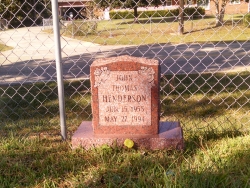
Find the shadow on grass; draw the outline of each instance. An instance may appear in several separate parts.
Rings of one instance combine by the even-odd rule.
[[[1,162],[1,169],[5,169],[3,170],[0,176],[0,187],[16,187],[13,185],[24,187],[36,187],[35,185],[39,184],[39,183],[50,187],[50,181],[57,180],[61,178],[66,178],[70,172],[76,171],[73,173],[80,173],[81,166],[85,166],[87,162],[80,153],[76,158],[76,153],[73,152],[66,142],[62,143],[60,138],[52,138],[54,137],[39,139],[39,141],[36,137],[32,138],[18,138],[16,135],[14,138],[8,139],[8,142],[2,144],[0,152]],[[37,187],[45,187],[41,185]]]
[[[189,75],[163,76],[161,83],[162,91],[161,89],[162,99],[161,104],[164,111],[162,115],[173,115],[180,116],[187,113],[194,118],[214,117],[215,116],[223,115],[226,110],[233,109],[240,109],[247,112],[250,108],[248,102],[248,98],[250,98],[250,94],[248,91],[250,81],[249,72],[243,72],[240,74],[215,74]],[[17,120],[21,118],[28,118],[51,117],[58,114],[59,111],[58,104],[57,84],[53,82],[48,83],[39,83],[34,85],[30,84],[21,86],[8,87],[2,86],[1,103],[2,108],[1,119],[3,122],[5,118],[10,118],[13,120]],[[79,114],[83,119],[88,118],[91,113],[90,98],[90,80],[85,80],[83,81],[65,82],[64,86],[65,90],[66,108],[68,114],[75,112]],[[169,83],[167,83],[170,79],[172,83],[171,88]]]
[[[182,116],[190,116],[194,118],[198,118],[213,117],[223,115],[227,111],[231,109],[239,109],[243,111],[249,111],[250,107],[248,103],[248,99],[250,98],[250,93],[248,90],[250,81],[249,72],[243,72],[238,75],[232,73],[230,74],[219,73],[217,74],[203,74],[199,76],[195,74],[187,76],[186,75],[170,76],[172,75],[162,77],[161,87],[162,87],[161,93],[163,94],[161,103],[163,112],[161,116],[169,115],[169,116],[173,115],[181,117]]]
[[[208,126],[185,139],[186,151],[182,153],[178,151],[145,151],[127,150],[123,148],[101,148],[88,151],[81,149],[72,151],[68,142],[62,142],[58,134],[45,136],[44,130],[51,132],[51,130],[39,125],[41,133],[32,135],[19,132],[25,128],[17,124],[21,120],[27,119],[26,129],[36,126],[35,122],[41,119],[54,117],[58,110],[57,86],[54,82],[48,83],[38,83],[31,85],[14,86],[10,88],[5,86],[5,92],[1,94],[1,103],[7,105],[2,110],[8,117],[17,114],[25,109],[24,116],[16,119],[16,124],[9,129],[5,129],[1,132],[11,132],[1,140],[0,154],[2,171],[0,181],[2,187],[14,186],[33,187],[37,186],[60,187],[103,187],[108,186],[119,187],[123,186],[130,187],[151,187],[173,185],[181,187],[217,187],[236,187],[247,184],[250,171],[245,166],[249,164],[250,153],[241,151],[229,153],[222,159],[229,162],[221,163],[219,155],[211,155],[211,163],[201,163],[202,169],[192,162],[197,157],[197,153],[203,152],[199,157],[206,156],[213,141],[218,142],[224,139],[243,137],[244,133],[233,127],[221,130],[213,129]],[[231,108],[240,109],[237,105],[241,106],[241,111],[249,111],[249,97],[248,88],[250,78],[248,71],[240,74],[236,73],[227,74],[177,75],[175,77],[168,75],[162,77],[161,84],[166,97],[161,104],[168,107],[163,115],[187,116],[191,114],[190,120],[202,119],[206,121],[208,116],[214,118],[224,114],[228,108],[225,104],[219,105],[221,100],[229,104],[236,103]],[[65,82],[65,90],[67,115],[71,121],[75,116],[70,113],[79,113],[82,119],[89,117],[86,113],[91,113],[90,102],[90,80],[80,81]],[[194,99],[200,95],[208,96],[199,102]],[[168,80],[173,80],[174,91],[169,85]],[[231,96],[239,91],[235,99]],[[40,109],[39,105],[46,106]],[[87,106],[83,106],[87,100]],[[182,98],[176,99],[177,95]],[[231,92],[229,97],[227,92]],[[5,119],[1,118],[3,123]]]
[[[249,101],[250,95],[249,89],[250,77],[248,72],[243,72],[239,74],[237,73],[221,74],[223,73],[211,74],[203,74],[177,75],[173,76],[169,75],[163,75],[161,81],[161,117],[166,117],[170,122],[174,118],[181,122],[186,134],[190,135],[193,132],[203,137],[214,131],[214,135],[220,134],[221,129],[226,132],[231,131],[235,124],[239,130],[250,120],[246,114],[250,109]],[[39,131],[47,131],[51,120],[54,120],[58,126],[59,118],[59,108],[56,82],[43,83],[29,84],[20,86],[18,85],[12,87],[2,86],[0,102],[2,108],[0,117],[2,124],[1,128],[5,127],[5,131],[19,129],[31,129]],[[88,80],[65,82],[64,86],[65,92],[66,114],[69,126],[79,126],[79,121],[74,125],[73,121],[77,118],[80,122],[84,120],[92,120],[91,102],[90,81]],[[234,116],[229,113],[230,110],[237,111],[238,115]],[[20,134],[25,134],[25,131],[20,131]]]
[[[155,18],[155,17],[150,18],[149,16],[149,18],[139,19],[135,22],[136,21],[126,21],[119,23],[119,25],[134,24],[144,24],[157,23],[174,22],[178,22],[178,16],[173,16],[171,17],[161,17],[163,18],[159,17]],[[203,17],[197,16],[194,17],[190,16],[185,16],[184,19],[184,21],[189,21],[202,19],[204,20],[213,18],[213,16],[201,16]]]
[[[226,141],[231,139],[225,135],[218,136],[223,143],[219,147],[228,147],[230,152],[221,156],[217,154],[222,153],[212,145],[202,145],[200,141],[197,148],[190,147],[188,152],[183,153],[176,151],[138,151],[133,149],[102,147],[87,151],[82,149],[72,151],[66,142],[60,142],[58,138],[50,139],[46,138],[39,140],[35,139],[31,140],[20,138],[12,138],[11,142],[1,142],[2,148],[0,152],[2,172],[0,176],[0,185],[4,187],[12,186],[35,187],[35,186],[42,187],[48,186],[61,187],[119,187],[123,186],[130,187],[155,187],[160,185],[164,186],[193,187],[240,187],[243,185],[248,185],[250,172],[248,165],[250,161],[250,152],[235,146],[231,151],[230,148],[231,144]],[[237,135],[232,135],[235,139],[235,145],[240,146],[240,139],[246,139],[242,137],[235,138]],[[247,147],[246,140],[244,146]],[[215,144],[221,141],[217,140]]]
[[[201,160],[199,165],[195,167],[187,169],[182,169],[179,178],[178,176],[178,181],[181,187],[233,187],[249,187],[250,185],[249,179],[250,171],[248,165],[250,161],[250,152],[248,148],[249,146],[249,136],[244,135],[235,133],[230,136],[232,137],[228,137],[228,134],[219,136],[219,140],[212,142],[208,145],[199,146],[199,149],[190,152],[188,155],[191,155],[193,159]],[[217,145],[218,149],[213,145]],[[191,146],[194,143],[190,143]],[[205,160],[205,163],[201,162]],[[221,138],[225,138],[224,140]]]
[[[250,131],[246,132],[245,132],[238,129],[238,127],[231,127],[227,129],[219,131],[220,130],[212,129],[208,127],[209,128],[204,129],[199,132],[199,134],[194,133],[186,139],[185,140],[185,149],[188,154],[191,155],[195,153],[199,150],[205,148],[207,143],[213,141],[217,141],[221,140],[225,138],[234,138],[244,136]]]
[[[244,94],[241,96],[235,97],[235,95],[228,96],[226,95],[231,95],[226,92],[221,92],[220,94],[225,96],[221,97],[220,96],[212,98],[214,97],[209,98],[205,96],[202,97],[202,99],[195,99],[195,97],[192,97],[192,99],[189,99],[190,96],[186,95],[181,97],[177,96],[176,99],[167,99],[167,96],[162,102],[162,108],[163,112],[162,115],[164,116],[169,115],[167,116],[175,115],[173,116],[183,117],[187,116],[191,117],[195,119],[198,118],[200,119],[208,117],[211,118],[215,118],[218,116],[223,116],[226,112],[226,111],[239,109],[242,113],[244,116],[245,112],[246,112],[250,110],[250,108],[249,104],[247,104],[250,97],[250,93],[246,94]],[[237,96],[241,94],[239,90]]]
[[[171,17],[169,18],[157,18],[139,19],[139,20],[135,22],[136,21],[131,21],[119,23],[122,25],[127,24],[143,24],[158,23],[173,22],[174,22],[178,21],[178,17]]]
[[[212,31],[217,28],[227,26],[237,26],[235,25],[242,26],[243,24],[243,20],[241,19],[233,19],[235,20],[230,20],[224,21],[222,25],[220,26],[215,26],[215,20],[214,22],[210,22],[206,24],[210,26],[200,29],[193,29],[190,31],[182,33],[184,34],[188,34],[197,32],[204,31],[212,30]],[[214,42],[213,41],[210,41],[210,42]],[[214,41],[215,42],[216,42],[218,41]],[[233,41],[235,41],[234,39]],[[239,39],[238,41],[240,41]],[[245,41],[244,39],[243,41]],[[228,40],[227,42],[229,42]]]
[[[249,43],[246,42],[242,43],[237,42],[228,44],[223,42],[213,44],[186,44],[172,45],[164,43],[160,44],[122,47],[111,51],[105,51],[107,57],[114,57],[122,55],[130,55],[136,57],[154,58],[158,60],[161,66],[161,93],[162,117],[167,116],[169,121],[180,120],[185,129],[188,123],[189,130],[199,130],[200,124],[204,127],[211,127],[211,119],[213,120],[212,124],[216,124],[215,127],[234,124],[232,121],[231,111],[238,117],[238,121],[242,121],[242,125],[246,125],[250,121],[247,113],[249,110],[249,90],[250,80],[249,71],[244,72],[240,71],[235,73],[217,73],[215,72],[227,70],[233,71],[235,67],[240,67],[245,70],[249,65],[249,60],[245,54],[249,48]],[[6,81],[5,85],[0,85],[0,119],[1,125],[11,124],[11,127],[23,127],[27,128],[33,125],[41,130],[43,126],[50,123],[50,121],[55,121],[59,131],[59,113],[57,89],[56,82],[50,82],[15,85]],[[94,53],[84,52],[79,55],[74,55],[63,59],[63,68],[64,76],[68,79],[83,79],[80,81],[70,81],[65,83],[66,111],[67,120],[71,126],[76,118],[80,121],[92,119],[91,114],[90,96],[89,67],[93,61],[97,58],[103,57],[103,51]],[[27,75],[32,81],[43,80],[56,80],[55,66],[54,61],[50,62],[43,59],[28,62],[24,61],[16,62],[15,66],[11,65],[5,65],[0,69],[0,73],[6,80],[23,75],[19,82],[24,83],[27,81]],[[36,67],[36,61],[41,61],[41,65]],[[230,57],[226,61],[224,57]],[[30,74],[27,69],[34,73]],[[221,115],[224,119],[219,120]],[[16,69],[21,71],[13,71]],[[211,73],[203,73],[207,71]],[[169,83],[172,79],[173,83]],[[227,116],[223,115],[227,112]]]
[[[16,124],[16,128],[20,126],[28,128],[29,127],[34,129],[36,126],[40,127],[42,123],[47,128],[51,120],[55,121],[57,125],[59,121],[59,111],[58,90],[56,82],[49,82],[45,83],[41,83],[31,84],[16,85],[11,87],[5,86],[1,86],[0,95],[0,106],[2,107],[0,113],[1,128],[6,126],[12,128],[10,129],[15,129],[15,127],[9,125]],[[64,91],[66,106],[66,115],[68,119],[75,119],[76,114],[83,120],[87,120],[91,119],[90,92],[89,90],[90,86],[89,80],[82,80],[84,81],[66,82],[64,83],[65,93]]]

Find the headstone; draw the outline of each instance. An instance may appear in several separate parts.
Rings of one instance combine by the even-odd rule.
[[[91,66],[92,105],[93,121],[94,134],[158,134],[159,112],[159,65],[157,61],[138,58],[134,58],[127,56],[122,56],[122,57],[106,59],[101,59],[94,62]]]
[[[104,20],[110,20],[110,15],[109,14],[110,10],[108,6],[106,9],[105,7],[104,14]]]
[[[128,138],[134,141],[137,147],[149,149],[183,149],[183,139],[182,130],[178,122],[159,122],[160,107],[159,102],[160,66],[157,60],[153,60],[128,56],[121,56],[119,57],[107,58],[99,59],[93,62],[90,69],[90,74],[92,97],[92,110],[93,118],[92,122],[83,122],[75,133],[72,138],[72,143],[73,149],[80,146],[87,149],[92,147],[99,146],[106,144],[110,145],[114,144],[123,145],[124,140]]]

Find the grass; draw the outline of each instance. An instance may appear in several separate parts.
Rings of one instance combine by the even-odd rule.
[[[13,48],[0,43],[0,52],[7,51],[7,50],[11,50]]]
[[[250,32],[250,28],[247,27],[242,23],[243,15],[226,15],[224,21],[224,25],[220,27],[215,27],[215,18],[209,17],[202,19],[195,19],[193,20],[189,19],[184,22],[184,35],[178,35],[178,31],[179,23],[175,20],[167,18],[152,18],[151,20],[147,19],[139,19],[138,23],[134,23],[133,19],[114,20],[106,21],[99,21],[97,30],[95,34],[88,34],[80,36],[74,36],[74,38],[81,40],[100,44],[105,45],[140,45],[144,44],[165,43],[171,43],[175,44],[184,43],[195,42],[199,42],[236,41],[244,41],[249,40]],[[72,30],[69,25],[69,31],[62,30],[62,34],[72,38]]]
[[[161,81],[161,102],[162,106],[161,115],[161,120],[174,121],[179,120],[184,130],[186,151],[151,151],[112,147],[101,147],[87,151],[83,149],[71,150],[70,141],[61,142],[59,123],[57,89],[56,83],[39,83],[27,85],[17,85],[12,87],[0,86],[0,104],[1,108],[0,119],[0,154],[1,160],[0,187],[199,187],[250,187],[250,151],[249,118],[250,75],[248,71],[240,73],[215,74],[164,76]],[[69,139],[82,120],[91,120],[90,91],[90,82],[86,81],[65,82],[66,111]]]
[[[250,172],[249,168],[250,157],[249,148],[250,135],[244,135],[232,138],[226,137],[216,141],[211,141],[203,145],[193,142],[196,147],[183,153],[171,151],[142,151],[130,150],[122,148],[98,148],[90,151],[86,151],[81,149],[72,151],[68,143],[62,143],[57,137],[37,138],[19,138],[15,135],[7,139],[1,141],[1,151],[2,155],[1,166],[2,171],[0,181],[2,187],[249,187],[249,178]]]

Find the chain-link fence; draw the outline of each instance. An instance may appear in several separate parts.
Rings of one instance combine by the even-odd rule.
[[[90,99],[91,97],[89,75],[90,64],[97,58],[125,55],[155,59],[159,60],[161,67],[161,119],[169,121],[180,121],[186,135],[192,134],[198,131],[215,132],[247,129],[250,121],[249,111],[250,107],[250,74],[249,70],[250,62],[250,28],[249,3],[245,1],[226,1],[225,7],[221,6],[222,1],[143,1],[107,1],[103,0],[93,1],[58,1],[58,14],[60,26],[62,60],[61,62],[63,70],[66,119],[69,130],[74,130],[82,120],[91,120],[92,116]],[[1,22],[0,41],[0,118],[1,126],[19,125],[32,126],[36,129],[41,126],[50,125],[58,125],[59,117],[58,96],[56,76],[55,48],[52,17],[51,4],[50,0],[23,0],[1,0],[0,5],[0,18]],[[222,8],[216,10],[216,6]]]

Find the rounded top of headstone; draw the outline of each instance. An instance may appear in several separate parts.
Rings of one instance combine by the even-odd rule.
[[[95,66],[106,65],[110,63],[121,62],[134,62],[143,64],[152,65],[157,65],[159,64],[158,60],[153,59],[149,59],[138,57],[136,57],[125,55],[122,56],[106,58],[101,58],[94,61],[91,66]]]

